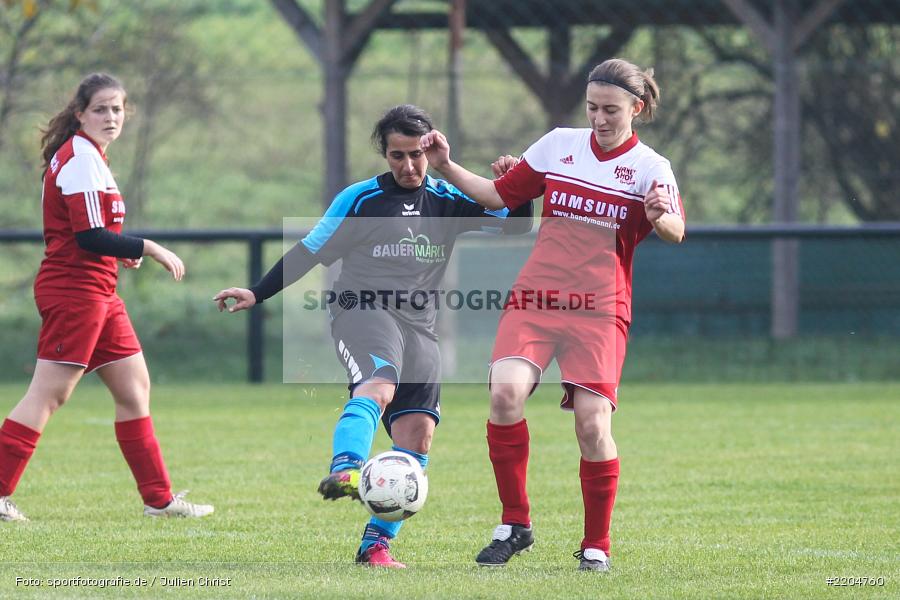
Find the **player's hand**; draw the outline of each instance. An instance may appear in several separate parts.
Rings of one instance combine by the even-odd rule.
[[[176,281],[180,281],[185,276],[185,266],[181,259],[173,252],[153,241],[144,239],[144,255],[152,258],[170,272]]]
[[[129,258],[123,258],[119,259],[125,269],[138,269],[142,265],[143,257],[135,259]]]
[[[671,207],[671,200],[665,186],[659,184],[655,179],[651,185],[650,189],[644,198],[644,210],[649,221],[653,223],[669,211]]]
[[[248,289],[232,287],[221,291],[213,297],[213,301],[215,301],[220,312],[227,310],[229,312],[236,312],[250,308],[256,304],[256,300],[252,291]],[[227,306],[227,300],[234,299],[236,303],[230,307]]]
[[[519,159],[510,155],[505,155],[500,157],[490,165],[495,178],[499,178],[503,175],[518,163]]]
[[[441,171],[450,164],[450,146],[446,137],[439,130],[433,130],[420,137],[420,146],[424,152],[430,166]]]

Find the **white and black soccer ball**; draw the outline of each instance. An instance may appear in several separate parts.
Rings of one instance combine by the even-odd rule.
[[[377,455],[369,460],[362,468],[359,484],[360,499],[372,515],[386,521],[398,521],[406,519],[417,513],[424,505],[428,491],[428,479],[417,459],[406,453],[395,451],[388,451]]]

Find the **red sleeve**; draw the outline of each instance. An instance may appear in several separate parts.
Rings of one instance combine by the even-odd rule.
[[[523,158],[519,163],[498,179],[494,181],[495,188],[503,201],[510,210],[514,210],[535,198],[543,195],[545,187],[545,174],[534,170]]]
[[[106,226],[103,207],[105,193],[98,191],[86,191],[62,196],[67,210],[73,233]]]

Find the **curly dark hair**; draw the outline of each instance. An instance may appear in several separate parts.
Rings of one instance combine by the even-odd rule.
[[[375,126],[371,136],[373,144],[382,156],[386,155],[388,134],[399,133],[403,135],[412,137],[424,135],[434,128],[431,116],[425,110],[411,104],[405,104],[393,107],[387,111]]]

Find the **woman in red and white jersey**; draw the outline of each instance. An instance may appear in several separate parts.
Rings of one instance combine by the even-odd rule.
[[[609,529],[619,473],[618,451],[611,434],[611,417],[617,406],[617,391],[631,318],[632,259],[636,245],[653,230],[665,241],[680,243],[684,236],[683,206],[669,162],[640,141],[633,129],[635,119],[652,120],[660,92],[650,70],[643,71],[627,61],[611,58],[591,70],[586,88],[586,112],[590,128],[579,129],[556,128],[532,145],[519,160],[507,155],[493,164],[496,180],[483,179],[451,161],[449,144],[440,132],[431,132],[422,139],[429,163],[466,194],[488,208],[516,207],[540,195],[544,199],[542,221],[535,245],[514,286],[499,324],[490,371],[491,406],[486,435],[502,508],[501,524],[475,560],[481,565],[501,565],[533,545],[529,500],[525,489],[530,437],[524,415],[524,405],[551,359],[557,359],[565,392],[561,407],[574,411],[576,436],[581,450],[580,475],[584,507],[584,535],[577,556],[580,570],[609,571]]]
[[[115,432],[120,448],[131,470],[144,503],[145,516],[203,516],[213,512],[213,506],[187,503],[181,494],[173,495],[169,478],[149,412],[149,376],[140,345],[122,300],[116,293],[118,262],[128,269],[139,269],[143,256],[149,256],[169,271],[175,280],[182,280],[185,269],[179,256],[151,240],[121,234],[126,208],[106,161],[106,149],[121,133],[126,111],[126,93],[121,83],[107,74],[91,74],[82,81],[70,103],[50,121],[41,141],[44,164],[42,203],[46,251],[34,284],[35,301],[42,319],[35,370],[27,392],[0,427],[0,521],[28,520],[10,499],[50,416],[68,399],[84,373],[96,370],[115,402]]]

